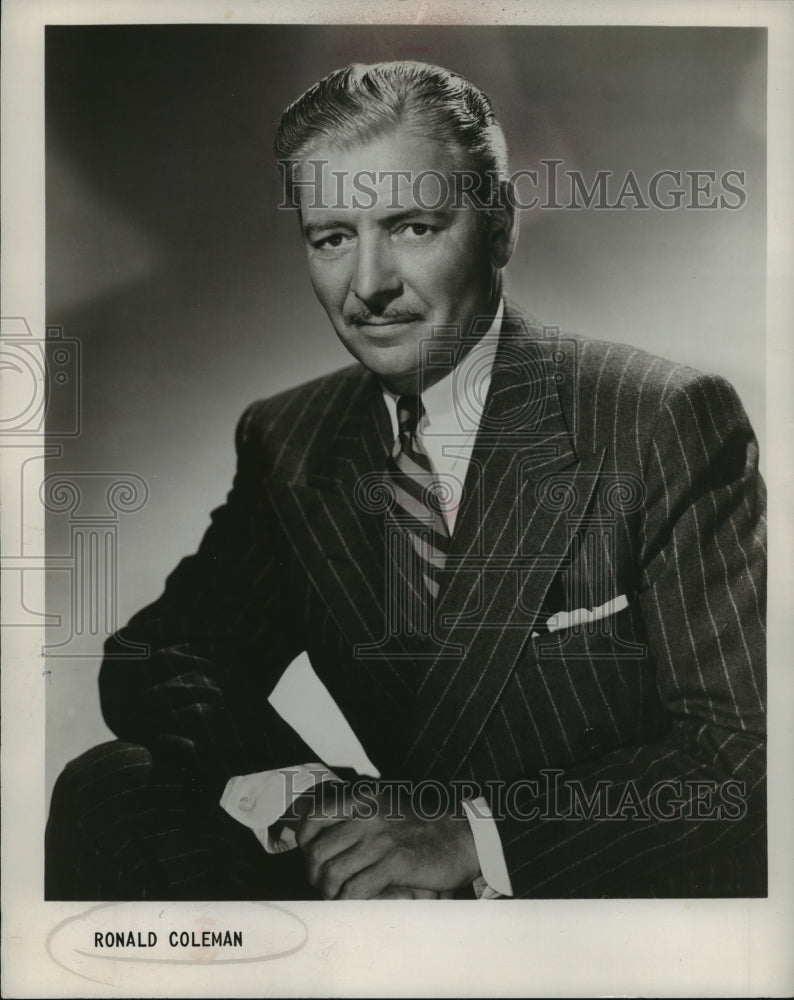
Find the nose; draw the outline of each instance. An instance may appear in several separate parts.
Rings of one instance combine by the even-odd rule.
[[[360,240],[351,288],[354,295],[373,312],[382,312],[402,291],[402,283],[396,268],[391,249],[383,239],[373,235],[374,238]]]

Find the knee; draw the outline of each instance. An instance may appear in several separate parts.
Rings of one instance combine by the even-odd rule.
[[[76,790],[108,775],[116,777],[125,772],[132,776],[151,768],[151,757],[147,748],[120,740],[114,740],[96,746],[81,754],[66,765],[58,780]]]
[[[137,788],[145,787],[149,780],[152,764],[150,753],[145,747],[121,741],[110,741],[90,749],[68,763],[58,778],[53,791],[50,812],[51,816],[65,811],[78,813],[82,820],[89,815],[93,808],[105,806],[109,800],[124,795]]]
[[[152,813],[151,794],[151,756],[145,748],[120,741],[113,741],[94,747],[68,763],[59,777],[53,790],[45,836],[45,894],[48,899],[113,898],[137,898],[138,890],[124,879],[141,859],[137,845]]]

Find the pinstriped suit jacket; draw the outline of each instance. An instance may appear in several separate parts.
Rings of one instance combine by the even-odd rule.
[[[372,475],[382,470],[392,433],[379,387],[373,376],[357,365],[251,406],[237,428],[238,471],[226,504],[217,511],[197,554],[183,561],[169,577],[164,594],[109,642],[99,681],[105,719],[119,737],[143,743],[164,766],[179,768],[213,802],[229,776],[311,760],[310,751],[265,702],[290,660],[304,650],[384,777],[473,781],[490,794],[516,896],[759,895],[765,892],[764,485],[757,472],[757,444],[737,396],[727,383],[628,347],[576,338],[549,337],[508,307],[430,638],[390,634],[386,529]],[[598,606],[625,594],[628,607],[593,626],[545,632],[541,625],[552,612]],[[138,664],[113,659],[124,639],[150,644],[150,657]],[[611,819],[583,808],[566,820],[573,782],[581,804],[606,802]],[[677,796],[696,801],[674,809]]]

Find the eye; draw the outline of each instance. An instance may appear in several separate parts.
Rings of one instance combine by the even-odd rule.
[[[396,231],[396,234],[410,239],[426,241],[437,231],[429,223],[419,222],[411,222],[400,226]]]
[[[348,237],[342,233],[333,233],[318,240],[312,241],[312,246],[316,249],[336,249],[340,248]]]

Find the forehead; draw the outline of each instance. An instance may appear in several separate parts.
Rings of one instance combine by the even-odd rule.
[[[413,134],[401,126],[385,135],[342,149],[329,143],[317,145],[306,154],[295,170],[296,197],[304,214],[325,210],[348,211],[399,211],[432,206],[439,209],[446,200],[444,194],[453,190],[454,175],[464,167],[462,153],[428,137]]]

